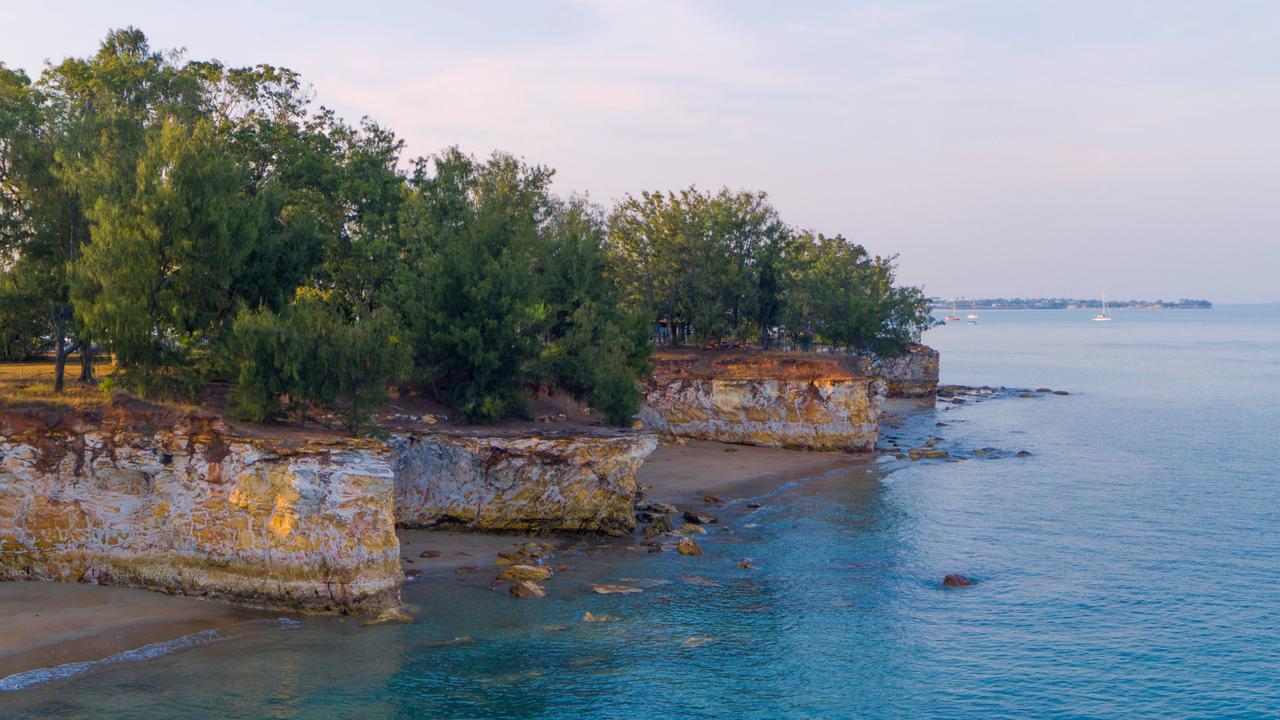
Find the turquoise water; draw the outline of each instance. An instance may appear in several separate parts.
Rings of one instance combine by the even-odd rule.
[[[983,312],[978,325],[955,324],[932,330],[926,340],[943,352],[943,382],[1067,389],[1068,397],[1004,398],[914,411],[891,433],[909,445],[931,435],[956,456],[984,446],[1031,457],[918,462],[891,461],[794,482],[756,499],[765,507],[750,510],[744,498],[716,511],[727,530],[706,537],[701,559],[599,546],[561,555],[574,568],[552,578],[547,599],[520,601],[452,576],[410,583],[404,593],[419,619],[412,625],[363,628],[357,622],[323,618],[273,625],[137,662],[123,662],[0,696],[0,714],[16,717],[419,717],[1068,718],[1105,717],[1211,718],[1280,716],[1280,345],[1280,307],[1231,307],[1205,311],[1116,311],[1113,323],[1090,323],[1090,314],[1065,311]],[[623,579],[646,588],[640,595],[596,596],[585,584]],[[972,589],[944,590],[940,578],[959,571],[979,581]],[[582,612],[616,614],[617,622],[583,624]]]

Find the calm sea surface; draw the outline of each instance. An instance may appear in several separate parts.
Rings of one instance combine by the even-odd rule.
[[[989,446],[999,458],[918,462],[893,461],[794,482],[775,491],[718,510],[726,530],[705,537],[703,558],[602,548],[561,556],[575,568],[552,579],[548,599],[519,601],[451,577],[410,583],[404,593],[419,619],[412,625],[363,628],[357,622],[321,618],[272,626],[0,695],[0,714],[15,717],[489,718],[494,717],[986,718],[1093,717],[1214,718],[1280,715],[1280,307],[1224,307],[1209,311],[1115,311],[1113,323],[1093,323],[1085,311],[982,312],[978,325],[954,324],[931,331],[925,340],[943,352],[943,382],[1069,390],[1067,397],[1003,398],[916,410],[891,434],[907,447],[932,436],[956,457]],[[596,597],[584,584],[624,579],[647,588],[640,595]],[[979,581],[972,589],[944,590],[939,581],[947,572],[962,572]],[[582,624],[583,611],[616,615],[617,622]]]

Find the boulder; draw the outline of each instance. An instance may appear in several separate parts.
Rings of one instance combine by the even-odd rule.
[[[538,598],[545,597],[546,591],[544,587],[538,583],[530,580],[516,580],[510,587],[509,593],[518,598]]]
[[[719,519],[715,516],[701,511],[685,510],[682,517],[688,522],[702,525],[707,524],[717,523]]]
[[[405,624],[414,622],[412,616],[399,607],[393,607],[383,611],[374,618],[363,622],[360,624],[367,626],[386,624]]]
[[[657,517],[644,528],[642,535],[647,538],[670,533],[672,530],[671,515],[663,515]]]
[[[691,538],[686,536],[679,541],[676,547],[677,553],[688,556],[702,556],[702,550],[698,543]]]
[[[524,580],[536,582],[544,582],[552,576],[552,570],[549,566],[517,564],[508,566],[497,578],[505,580],[518,581]]]
[[[956,588],[973,586],[975,582],[963,575],[958,573],[953,573],[945,576],[943,580],[944,587],[951,587]]]

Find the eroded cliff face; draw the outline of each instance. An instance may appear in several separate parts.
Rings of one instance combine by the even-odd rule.
[[[886,389],[882,380],[864,375],[864,359],[800,353],[751,353],[686,351],[657,353],[654,359],[654,371],[646,382],[644,405],[640,414],[641,425],[660,433],[688,438],[774,447],[813,450],[871,451],[879,434],[877,424]]]
[[[412,527],[454,527],[476,530],[523,531],[585,531],[619,534],[634,531],[635,474],[645,457],[656,448],[656,437],[645,435],[600,432],[526,437],[498,434],[441,433],[424,436],[398,436],[392,440],[395,469],[395,511],[400,524]]]
[[[939,376],[940,356],[937,350],[923,345],[918,345],[911,348],[906,354],[892,358],[876,358],[871,365],[871,371],[885,379],[888,397],[931,397],[936,394]]]
[[[299,447],[237,437],[216,420],[193,417],[144,417],[118,408],[95,420],[49,412],[7,411],[0,417],[0,578],[101,582],[211,598],[249,606],[326,613],[371,611],[398,604],[402,578],[393,512],[391,467],[383,446],[344,442],[329,447],[304,443]]]

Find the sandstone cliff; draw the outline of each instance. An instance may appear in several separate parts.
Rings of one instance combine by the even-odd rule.
[[[639,416],[643,426],[661,433],[689,438],[774,447],[816,450],[868,451],[874,448],[878,434],[877,424],[885,390],[883,380],[865,375],[865,360],[846,356],[800,353],[668,351],[655,354],[654,371],[646,383],[644,405]]]
[[[871,372],[885,378],[888,397],[931,397],[936,393],[939,377],[940,357],[938,351],[923,345],[913,346],[906,354],[892,358],[876,358],[871,364]]]
[[[534,437],[488,432],[482,435],[471,433],[439,433],[426,436],[399,436],[392,441],[395,455],[395,503],[397,519],[403,525],[418,527],[446,526],[480,530],[523,531],[589,531],[618,534],[634,530],[635,474],[645,457],[657,447],[653,436],[606,432],[563,434]]]
[[[346,443],[334,447],[294,446],[234,436],[216,419],[132,412],[116,407],[99,418],[35,411],[6,411],[0,418],[0,578],[101,582],[214,598],[250,606],[317,612],[363,612],[398,603],[401,579],[392,505],[392,471],[384,454],[375,447]]]

